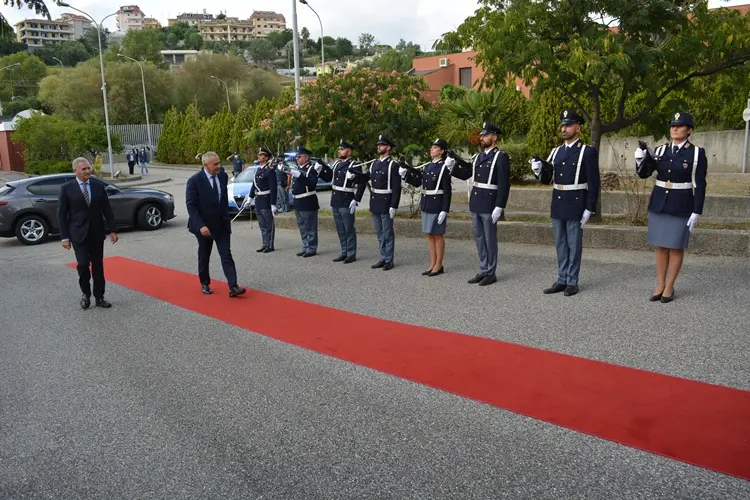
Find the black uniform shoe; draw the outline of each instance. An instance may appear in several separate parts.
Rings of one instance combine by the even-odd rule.
[[[209,285],[204,285],[201,285],[201,292],[204,294],[212,294],[213,292]]]
[[[444,273],[444,268],[441,266],[437,271],[433,271],[431,272],[426,276],[431,277],[432,277],[440,275]]]
[[[87,309],[89,308],[91,303],[90,298],[90,297],[86,295],[82,295],[80,302],[80,305],[82,309]]]
[[[666,296],[662,295],[661,299],[661,303],[669,303],[673,301],[675,297],[675,295],[674,290],[671,296]]]
[[[576,295],[579,291],[579,289],[577,285],[569,285],[565,288],[564,295],[565,297]]]
[[[372,269],[376,269],[381,268],[385,266],[385,263],[382,261],[378,261],[377,263],[372,265],[371,267]]]
[[[311,257],[316,255],[316,252],[307,252],[302,255],[304,259],[305,258]]]
[[[262,247],[256,250],[257,253],[261,253],[265,251],[266,249],[266,247]]]
[[[548,288],[543,291],[544,294],[554,294],[562,292],[566,290],[566,285],[556,282],[552,287]]]
[[[265,247],[267,248],[263,249],[263,253],[269,253],[274,251],[274,248]]]
[[[422,276],[427,276],[433,271],[430,269],[427,270],[421,273]]]
[[[341,262],[345,260],[346,260],[347,257],[344,255],[339,255],[339,256],[331,261],[336,262]]]
[[[231,297],[235,297],[243,294],[247,291],[244,287],[240,287],[236,285],[230,287],[229,296]]]
[[[342,262],[345,264],[347,264],[352,263],[356,261],[356,257],[352,257],[354,256],[350,257],[346,257],[346,259]]]
[[[296,256],[304,256],[306,252],[305,251],[301,251],[297,253],[296,252]]]
[[[99,298],[101,299],[96,299],[95,303],[96,307],[107,308],[113,307],[112,306],[112,304],[107,301],[103,298]]]
[[[491,276],[486,276],[479,282],[479,286],[485,286],[493,284],[497,282],[497,278],[496,275],[489,275]]]
[[[394,263],[392,262],[388,262],[384,264],[383,269],[385,272],[394,268]]]
[[[661,292],[660,294],[654,295],[652,295],[649,299],[649,301],[653,302],[657,302],[661,300],[663,295]]]
[[[485,276],[481,274],[477,274],[475,277],[467,281],[467,283],[471,284],[475,284],[479,283],[483,280]]]

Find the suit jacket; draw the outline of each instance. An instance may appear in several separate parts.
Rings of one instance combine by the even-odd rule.
[[[107,195],[104,184],[91,178],[89,182],[91,193],[90,205],[87,205],[77,179],[67,182],[61,187],[58,210],[58,223],[62,240],[69,240],[74,243],[81,243],[89,238],[104,240],[108,231],[116,231],[116,223]]]
[[[231,232],[231,220],[229,210],[227,192],[228,175],[224,171],[220,171],[216,176],[219,182],[220,198],[216,196],[216,191],[212,189],[211,182],[207,176],[205,170],[203,168],[188,179],[186,189],[186,205],[189,216],[187,229],[192,233],[198,235],[201,227],[206,226],[214,238],[222,231]]]

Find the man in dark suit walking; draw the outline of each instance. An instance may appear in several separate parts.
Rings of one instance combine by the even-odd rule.
[[[105,283],[103,264],[103,248],[108,228],[113,245],[118,241],[114,216],[103,184],[99,182],[91,182],[91,165],[86,158],[78,157],[73,162],[73,169],[77,178],[61,186],[59,198],[58,220],[63,248],[69,250],[72,246],[75,252],[80,287],[83,294],[79,305],[86,310],[90,305],[90,298],[92,293],[90,281],[93,275],[93,293],[97,307],[110,308],[111,304],[104,299]]]
[[[221,167],[219,156],[214,152],[206,152],[201,157],[203,169],[189,178],[186,190],[186,203],[189,216],[188,230],[195,235],[198,241],[198,273],[203,294],[213,294],[210,286],[209,261],[214,242],[220,255],[222,267],[230,288],[229,296],[234,297],[244,294],[246,289],[238,286],[236,271],[230,248],[231,228],[227,192],[228,176]]]

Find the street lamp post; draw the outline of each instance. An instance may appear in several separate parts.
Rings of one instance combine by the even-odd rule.
[[[64,66],[61,60],[54,56],[52,56],[52,60],[53,59],[60,63],[61,68],[64,68]]]
[[[227,103],[230,113],[231,111],[231,107],[229,95],[228,87],[225,81],[216,77],[217,76],[211,75],[211,78],[215,79],[222,83],[224,86],[226,90]]]
[[[324,74],[326,73],[324,53],[324,38],[323,27],[322,22],[320,17],[317,13],[308,2],[307,0],[298,0],[302,3],[308,6],[313,12],[315,14],[319,21],[321,32],[321,64]]]
[[[0,68],[0,71],[4,71],[4,70],[12,68],[18,66],[20,66],[20,63],[13,63],[13,64]],[[11,76],[11,94],[12,92],[11,100],[14,100],[14,92],[12,78]]]
[[[293,24],[293,38],[295,81],[295,103],[298,109],[300,105],[300,79],[299,56],[299,36],[298,32],[296,0],[292,0]]]
[[[140,62],[135,59],[130,57],[123,54],[119,54],[117,55],[124,58],[134,62],[138,65],[141,73],[144,102],[147,130],[147,137],[149,148],[153,150],[153,146],[151,138],[149,117],[147,99],[146,93],[145,78],[143,68]]]
[[[88,17],[93,22],[97,29],[99,52],[99,56],[101,76],[106,130],[108,146],[108,162],[112,179],[114,179],[114,166],[112,162],[113,155],[108,112],[107,98],[102,48],[101,33],[102,23],[108,18],[116,15],[116,12],[102,18],[98,24],[92,16],[85,12],[72,6],[69,4],[60,0],[57,0],[57,6],[66,7],[74,10]]]

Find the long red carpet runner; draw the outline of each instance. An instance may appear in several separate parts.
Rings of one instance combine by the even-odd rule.
[[[228,299],[226,283],[213,282],[214,296],[201,295],[195,275],[120,257],[106,258],[105,268],[108,281],[217,320],[320,353],[557,425],[692,464],[750,480],[750,392],[591,360],[509,343],[379,319],[253,290],[238,299]]]

